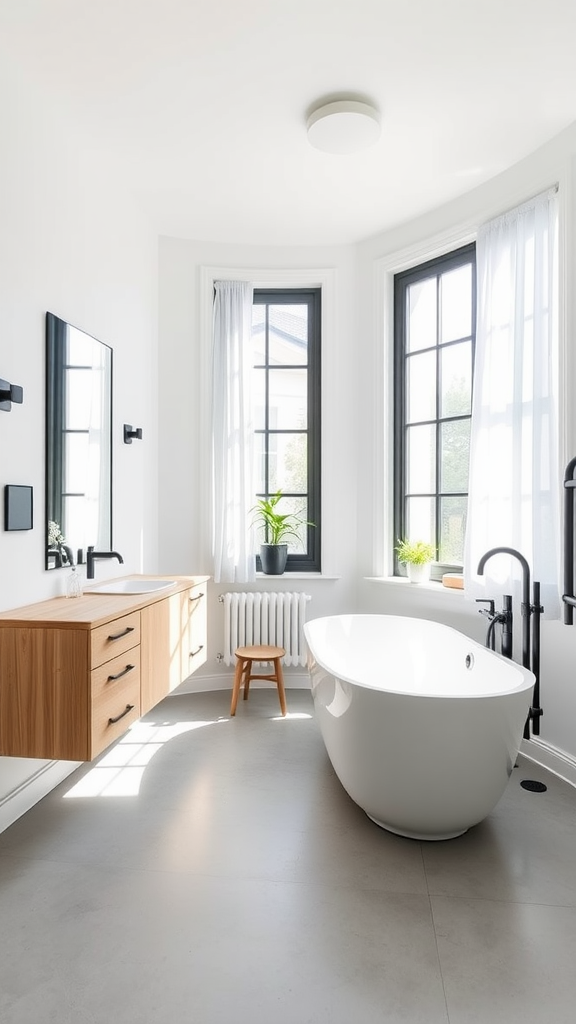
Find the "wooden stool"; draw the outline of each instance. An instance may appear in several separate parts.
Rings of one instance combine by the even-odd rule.
[[[285,650],[281,647],[266,645],[256,645],[236,648],[235,654],[237,659],[233,688],[230,715],[235,716],[240,689],[244,685],[244,701],[248,698],[250,680],[255,679],[271,680],[276,682],[282,715],[286,715],[286,704],[281,659],[285,654]],[[273,662],[275,671],[271,674],[259,675],[252,673],[253,662],[263,662]]]

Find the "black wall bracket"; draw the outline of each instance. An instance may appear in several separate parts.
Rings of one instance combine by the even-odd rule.
[[[124,424],[123,427],[123,439],[125,444],[132,444],[132,439],[142,439],[143,433],[141,428],[133,428],[132,425]]]
[[[23,400],[23,387],[14,384],[10,384],[7,380],[0,379],[0,411],[11,412],[12,403],[22,404]]]

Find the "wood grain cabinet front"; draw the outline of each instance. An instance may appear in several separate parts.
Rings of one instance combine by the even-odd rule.
[[[197,585],[188,591],[188,647],[183,660],[183,678],[187,678],[207,661],[207,597],[205,585]]]
[[[206,584],[193,587],[142,609],[142,713],[144,714],[176,688],[205,662],[207,641],[206,598]]]
[[[140,644],[140,633],[141,613],[138,611],[121,617],[111,622],[106,623],[91,630],[91,652],[92,666],[95,667]]]
[[[92,670],[91,675],[91,742],[92,758],[121,736],[141,715],[140,702],[141,674],[140,667],[140,612],[135,612],[91,631]]]
[[[91,674],[91,689],[92,693],[91,706],[91,745],[93,751],[100,752],[125,732],[129,726],[140,717],[140,688],[141,684],[140,661],[140,647],[136,646],[93,670]]]
[[[14,626],[0,630],[0,755],[69,760],[90,760],[92,756],[89,722],[91,709],[90,688],[89,634],[85,629],[37,628],[30,626]]]

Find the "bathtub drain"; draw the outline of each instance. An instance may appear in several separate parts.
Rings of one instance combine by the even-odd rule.
[[[546,785],[538,781],[525,779],[520,782],[521,787],[529,791],[534,792],[544,792],[548,789]]]

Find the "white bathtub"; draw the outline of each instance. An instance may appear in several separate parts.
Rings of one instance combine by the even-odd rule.
[[[338,778],[351,798],[381,827],[410,838],[438,840],[456,837],[484,818],[501,798],[514,766],[531,702],[534,679],[533,673],[487,649],[452,628],[428,620],[386,615],[341,615],[310,620],[304,627],[314,707],[326,748]]]

